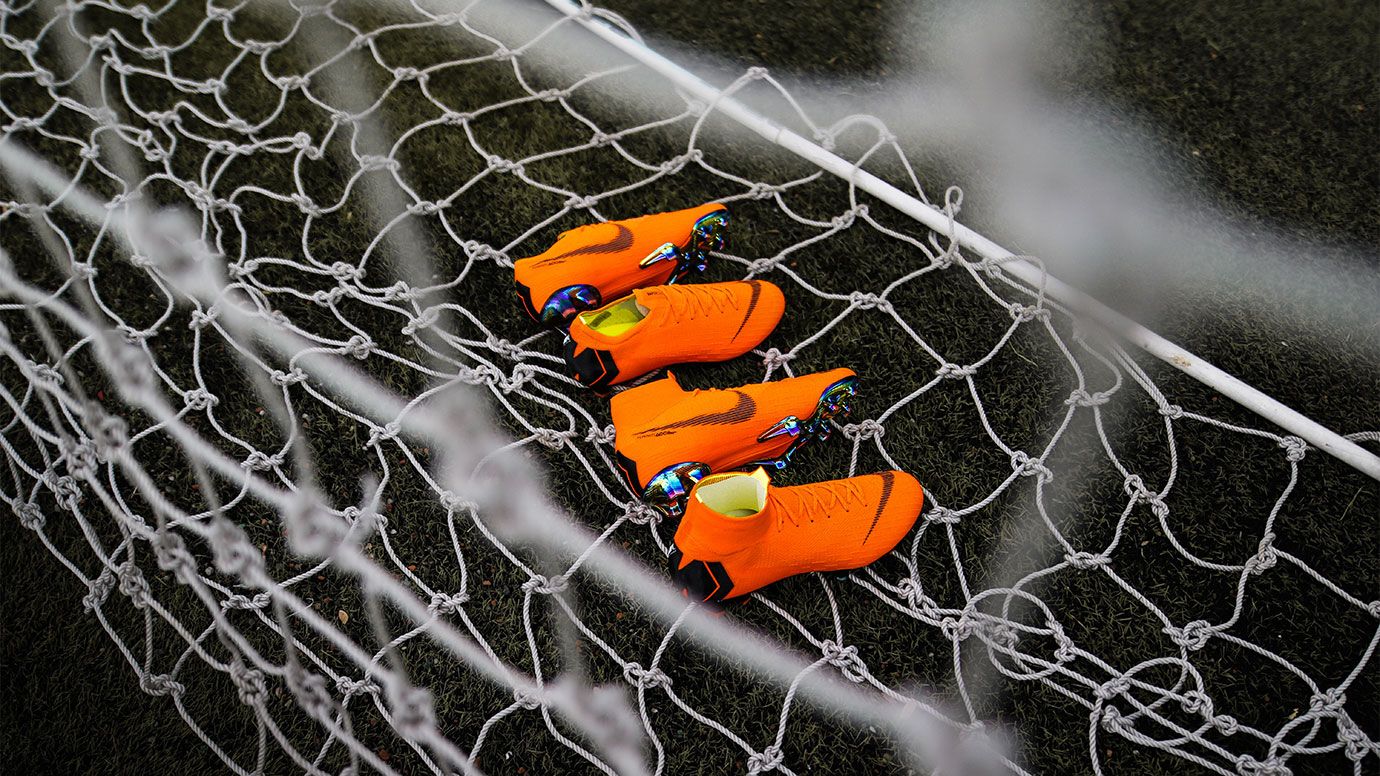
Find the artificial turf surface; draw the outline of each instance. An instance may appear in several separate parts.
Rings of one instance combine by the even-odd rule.
[[[1374,46],[1380,19],[1373,5],[1207,4],[1191,7],[1087,3],[1088,30],[1108,32],[1086,75],[1089,90],[1147,121],[1194,181],[1219,195],[1226,211],[1323,240],[1372,245],[1380,235],[1377,208],[1377,70]],[[183,725],[168,701],[140,694],[130,670],[80,602],[86,592],[13,520],[4,520],[0,550],[4,571],[3,736],[16,772],[123,773],[218,770],[219,763]],[[1203,292],[1192,314],[1172,319],[1171,339],[1344,433],[1380,427],[1375,330],[1337,332],[1329,320],[1276,320],[1244,310],[1249,302],[1226,289]],[[778,72],[887,77],[889,14],[875,4],[709,2],[610,3],[641,29]],[[1285,472],[1278,456],[1233,436],[1194,431],[1181,441],[1183,478],[1171,501],[1195,547],[1244,558]],[[1375,555],[1380,492],[1375,483],[1314,451],[1303,463],[1301,486],[1285,507],[1279,543],[1361,597],[1374,597],[1380,572]],[[989,491],[1007,464],[980,435],[962,391],[934,391],[888,426],[888,447],[946,503],[965,504]],[[1289,653],[1320,677],[1339,678],[1376,625],[1291,575],[1279,574],[1253,581],[1246,621],[1233,633],[1262,640],[1288,635]],[[1038,773],[1086,770],[1086,720],[1079,709],[1023,683],[1010,683],[997,706],[979,711],[1020,726],[1023,762]],[[838,586],[848,608],[850,642],[861,644],[879,677],[918,680],[945,693],[947,643],[935,633],[905,625],[846,586]],[[1114,664],[1146,654],[1159,635],[1130,602],[1084,577],[1068,575],[1041,592],[1051,600],[1080,601],[1080,643]],[[998,424],[1017,429],[1040,429],[1065,389],[1032,363],[1050,364],[1040,343],[1017,341],[979,384]],[[801,709],[794,713],[787,762],[821,772],[887,772],[900,768],[888,746],[827,716]],[[1118,569],[1137,580],[1176,620],[1225,617],[1203,578],[1172,553],[1156,551],[1154,526],[1144,523],[1140,557],[1118,557]],[[829,359],[850,364],[868,379],[878,408],[914,382],[900,341],[875,318],[854,314],[829,341]],[[737,700],[715,715],[731,729],[769,730],[780,705],[777,695],[689,649],[676,656],[681,685]],[[959,313],[970,292],[940,278],[895,300],[959,359],[965,343],[991,343],[994,323],[988,316]],[[500,692],[465,679],[432,650],[409,657],[414,679],[433,684],[445,730],[464,742],[502,701]],[[1228,697],[1259,697],[1259,705],[1232,711],[1273,730],[1289,712],[1269,689],[1285,682],[1239,652],[1222,649],[1197,657]],[[495,772],[556,773],[573,767],[537,722],[513,718],[487,743],[481,766]],[[809,277],[841,288],[876,287],[905,259],[894,247],[848,233],[827,244],[849,261],[809,267]],[[323,482],[330,492],[357,493],[365,432],[341,418],[313,412],[309,429],[318,454],[336,463]],[[1002,520],[1013,504],[997,504],[961,531],[962,553],[975,577],[1021,551]],[[671,729],[670,773],[741,771],[743,760],[704,728]],[[475,236],[510,235],[552,207],[548,200],[514,186],[495,195],[506,207],[466,206],[484,215]],[[769,256],[787,239],[769,202],[736,208],[735,254]],[[512,315],[500,268],[486,264],[463,303],[515,340],[526,332]],[[1259,427],[1262,422],[1169,369],[1148,366],[1171,400],[1227,420]],[[403,159],[438,191],[470,174],[462,153],[422,140]],[[659,632],[628,603],[609,599],[592,603],[586,617],[630,647]],[[513,115],[489,137],[507,152],[555,142],[559,128],[536,115]],[[186,698],[227,742],[243,736],[239,710],[217,714],[234,690],[222,679]],[[679,187],[614,200],[618,215],[676,205],[719,183],[686,177]],[[1119,743],[1106,744],[1113,772],[1184,772],[1185,763]],[[798,293],[789,297],[793,316],[773,344],[791,344],[815,328],[829,307]],[[835,476],[848,459],[845,445],[812,454],[788,475],[794,483]],[[1148,424],[1127,420],[1126,456],[1151,473],[1163,468]],[[569,506],[594,502],[587,484],[558,456],[545,456],[553,483],[563,487]],[[1352,711],[1372,738],[1378,735],[1374,668],[1353,689]],[[111,258],[105,285],[124,310],[136,310],[143,288]],[[822,215],[839,210],[840,186],[824,181],[793,197],[792,204]],[[802,581],[781,586],[775,598],[793,612],[818,615],[818,587]],[[696,385],[755,379],[755,366],[734,364],[686,371]],[[484,602],[486,627],[520,629],[517,601],[496,595]],[[1110,491],[1095,483],[1064,497],[1093,515],[1120,497],[1115,481]],[[330,608],[359,609],[349,584],[330,576],[313,587]],[[297,231],[264,210],[259,238],[288,254]],[[172,453],[146,463],[173,487],[191,482],[183,463]],[[420,389],[414,375],[370,362],[374,375],[404,393]],[[271,428],[229,401],[220,410],[241,419],[247,438],[271,439]],[[446,580],[447,550],[415,558],[430,580]],[[358,255],[359,226],[320,247]],[[402,510],[421,485],[403,477],[393,485]],[[774,619],[746,610],[740,616],[786,637]],[[504,90],[467,83],[479,104]],[[771,158],[760,161],[763,176],[792,168]],[[799,369],[832,367],[816,350]],[[110,618],[128,628],[135,620],[112,604]],[[295,562],[279,549],[269,559],[285,571]],[[4,321],[26,347],[22,318]],[[216,379],[235,386],[233,370],[221,362]],[[71,542],[72,530],[50,520],[50,532]],[[575,180],[600,170],[549,170]],[[508,658],[520,662],[526,643],[515,638]],[[1363,262],[1352,268],[1364,282],[1377,268]],[[511,589],[522,580],[493,577],[494,589]],[[269,773],[291,770],[285,761],[270,760]],[[23,98],[5,93],[6,105],[23,109]],[[945,185],[921,173],[929,191]],[[400,769],[416,767],[397,751]],[[156,592],[178,600],[172,585]]]

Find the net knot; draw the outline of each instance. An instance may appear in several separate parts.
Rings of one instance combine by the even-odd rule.
[[[661,512],[640,502],[630,502],[624,506],[624,517],[634,524],[639,525],[658,524],[662,518]]]
[[[1107,555],[1103,554],[1094,554],[1083,551],[1065,555],[1065,561],[1075,569],[1086,570],[1097,568],[1109,565],[1111,561]]]
[[[1094,689],[1094,693],[1095,697],[1104,702],[1125,693],[1131,687],[1131,680],[1124,676],[1118,676],[1111,679]]]
[[[312,301],[321,306],[326,307],[332,306],[346,295],[346,288],[338,286],[328,289],[317,290],[311,294]]]
[[[219,399],[213,394],[203,388],[198,388],[192,390],[184,391],[183,396],[185,407],[190,410],[196,412],[204,411],[219,404]]]
[[[82,500],[82,494],[76,480],[70,475],[53,476],[50,471],[45,478],[45,484],[53,494],[55,500],[59,506],[68,511],[74,511],[76,507]]]
[[[1024,305],[1012,302],[1007,309],[1012,319],[1020,323],[1025,323],[1036,319],[1047,320],[1051,317],[1048,309],[1038,304],[1034,305]]]
[[[1186,649],[1194,651],[1201,649],[1215,632],[1215,628],[1205,620],[1195,620],[1188,623],[1181,629],[1170,626],[1162,630],[1176,643]]]
[[[966,612],[962,618],[945,617],[939,622],[940,630],[949,641],[963,641],[973,635],[975,629]]]
[[[778,769],[785,761],[780,747],[773,745],[765,748],[762,752],[751,755],[747,760],[748,776],[753,776]]]
[[[498,386],[505,394],[521,389],[525,384],[536,376],[537,372],[536,368],[527,364],[517,364],[513,369],[510,375],[504,376],[500,372]]]
[[[1345,693],[1339,688],[1332,688],[1320,693],[1313,694],[1310,699],[1310,710],[1317,712],[1327,712],[1335,714],[1343,709],[1347,699]]]
[[[879,309],[887,313],[892,310],[892,303],[884,297],[874,293],[864,293],[859,291],[855,291],[849,294],[849,301],[851,305],[859,309]]]
[[[441,311],[439,307],[434,306],[426,308],[418,315],[410,319],[400,330],[402,334],[409,336],[414,336],[420,331],[431,328],[439,319]]]
[[[212,6],[208,6],[206,13],[207,18],[211,20],[223,22],[229,22],[234,20],[235,16],[234,10],[230,8]]]
[[[490,155],[487,159],[489,169],[495,172],[521,174],[524,170],[523,166],[517,162],[502,157],[497,155]]]
[[[326,719],[334,709],[334,701],[327,687],[325,679],[317,674],[299,670],[289,671],[288,678],[289,687],[298,705],[312,717],[318,719]]]
[[[1367,612],[1373,617],[1380,618],[1380,600],[1376,600],[1368,603],[1366,607]]]
[[[469,602],[470,596],[464,590],[454,594],[434,593],[431,597],[428,609],[432,615],[445,615],[452,614]]]
[[[766,67],[758,66],[754,66],[746,69],[743,76],[744,80],[760,80],[769,77],[769,72]]]
[[[130,599],[132,605],[138,609],[143,609],[148,605],[150,594],[150,588],[140,569],[130,560],[121,566],[118,573],[119,582],[118,586],[120,593]]]
[[[25,364],[25,369],[30,381],[44,387],[55,388],[64,384],[65,379],[59,370],[50,365],[29,360]]]
[[[336,687],[345,699],[364,694],[376,696],[383,690],[377,683],[367,676],[358,680],[344,676],[336,678]]]
[[[306,381],[308,377],[304,370],[299,367],[293,367],[287,371],[279,370],[272,370],[269,375],[270,382],[277,386],[282,387],[293,385]]]
[[[1242,754],[1235,760],[1235,770],[1241,776],[1291,776],[1292,772],[1284,760],[1278,757],[1270,757],[1263,761],[1259,761],[1247,754]]]
[[[46,525],[46,518],[41,509],[33,502],[16,502],[12,503],[12,509],[24,529],[39,531]]]
[[[100,150],[98,146],[92,145],[84,145],[79,152],[79,157],[86,160],[93,161],[100,159]]]
[[[382,426],[375,426],[370,429],[369,438],[364,447],[374,446],[382,441],[390,441],[396,439],[401,429],[401,425],[398,420],[393,420]]]
[[[284,463],[284,455],[280,453],[269,455],[261,451],[255,450],[248,455],[240,464],[241,467],[249,471],[265,471],[279,467]]]
[[[867,672],[866,666],[859,656],[856,646],[851,645],[843,646],[831,640],[824,640],[821,645],[823,657],[830,665],[837,667],[846,678],[855,683],[862,682]]]
[[[420,82],[425,82],[426,78],[425,74],[420,70],[416,68],[408,66],[394,68],[392,75],[397,82],[404,82],[412,80],[417,80]]]
[[[851,227],[857,217],[858,211],[855,207],[831,219],[831,226],[835,229],[845,229]]]
[[[140,678],[140,688],[146,693],[153,696],[165,696],[169,695],[180,696],[185,692],[185,687],[174,679],[171,675],[163,674],[143,673]]]
[[[526,710],[535,710],[543,705],[539,697],[520,688],[513,691],[514,703],[519,707]]]
[[[1136,501],[1146,501],[1152,496],[1151,492],[1147,489],[1142,478],[1138,475],[1134,474],[1130,474],[1123,480],[1123,491],[1132,499]]]
[[[1278,560],[1278,553],[1273,547],[1273,541],[1276,536],[1272,533],[1266,533],[1262,538],[1259,544],[1257,553],[1248,560],[1245,565],[1246,570],[1253,575],[1257,575],[1274,567]]]
[[[373,352],[376,346],[373,340],[366,335],[358,334],[350,338],[342,348],[343,354],[348,354],[359,360],[364,360]]]
[[[1071,638],[1069,638],[1062,628],[1056,625],[1053,629],[1052,637],[1058,645],[1054,652],[1054,656],[1059,663],[1067,663],[1076,660],[1078,657],[1077,647]]]
[[[451,126],[459,126],[464,124],[473,118],[473,114],[468,112],[446,111],[441,118],[442,125]]]
[[[99,274],[99,270],[93,265],[87,262],[72,262],[70,265],[70,271],[76,278],[84,280],[90,279],[95,277]],[[122,331],[133,331],[133,329],[127,326],[123,326]]]
[[[339,261],[332,264],[329,270],[330,274],[340,282],[358,281],[363,275],[363,270],[353,264],[343,261]]]
[[[518,360],[524,353],[523,349],[519,346],[505,339],[497,337],[493,335],[489,335],[485,341],[485,346],[494,352],[513,360]]]
[[[1111,394],[1107,392],[1096,392],[1090,393],[1084,389],[1079,388],[1072,391],[1068,399],[1065,400],[1065,405],[1076,405],[1080,407],[1092,407],[1104,405],[1110,400]]]
[[[871,439],[881,439],[885,434],[886,429],[882,424],[873,419],[867,419],[858,423],[845,425],[842,430],[846,438],[859,442]]]
[[[1051,470],[1044,466],[1041,459],[1031,457],[1023,451],[1016,451],[1011,455],[1010,463],[1012,470],[1022,476],[1036,476],[1041,483],[1051,482],[1054,476]]]
[[[753,182],[749,188],[747,194],[750,199],[765,199],[773,197],[785,190],[784,187],[763,182]]]
[[[255,272],[260,266],[260,261],[251,259],[229,263],[226,268],[228,274],[231,278],[238,279],[248,276]],[[196,317],[194,311],[193,320],[195,321]]]
[[[1186,691],[1181,700],[1181,707],[1186,714],[1201,714],[1209,718],[1213,717],[1213,703],[1210,697],[1201,691],[1195,689]]]
[[[30,117],[21,116],[12,120],[8,126],[4,127],[8,132],[14,132],[38,128],[41,125],[39,121]]]
[[[447,490],[439,493],[439,502],[448,513],[454,513],[460,511],[469,511],[474,512],[478,510],[478,504],[472,500],[466,499],[451,491]]]
[[[262,704],[267,691],[265,679],[261,670],[245,666],[241,661],[237,660],[230,665],[230,675],[241,703],[247,706],[258,706]]]
[[[591,427],[585,437],[585,441],[592,444],[601,444],[608,445],[613,444],[616,437],[616,427],[612,424],[602,427]]]
[[[415,290],[404,280],[398,280],[388,287],[379,297],[385,301],[412,301],[421,295]]]
[[[568,580],[563,575],[554,575],[549,578],[543,575],[538,574],[533,576],[522,584],[521,588],[524,592],[551,595],[564,591],[568,588]]]
[[[263,565],[263,557],[242,529],[228,519],[221,518],[216,520],[211,527],[209,540],[216,568],[224,574],[243,577],[261,569]]]
[[[576,437],[576,432],[572,430],[559,431],[554,429],[544,428],[538,428],[533,436],[536,441],[549,449],[558,450],[565,446],[566,443],[572,440]]]
[[[1173,404],[1167,404],[1160,407],[1158,411],[1162,415],[1172,420],[1181,419],[1184,415],[1184,411],[1181,406]]]
[[[672,158],[664,161],[659,165],[659,171],[664,174],[673,174],[678,172],[683,169],[686,165],[692,161],[693,154],[687,153]]]
[[[957,514],[954,510],[940,506],[935,506],[929,512],[925,514],[925,519],[929,522],[939,524],[955,525],[961,522],[961,516]]]
[[[260,56],[270,53],[276,49],[277,45],[271,41],[253,40],[246,40],[243,44],[244,48],[252,54]]]
[[[69,474],[77,480],[88,480],[94,473],[97,462],[94,448],[85,442],[73,444],[65,441],[61,444],[63,448],[62,459]]]
[[[566,200],[564,204],[566,208],[577,210],[580,209],[589,209],[594,207],[598,202],[598,198],[594,196],[585,196],[573,195]]]
[[[773,347],[764,352],[763,359],[763,364],[770,369],[775,369],[783,367],[790,361],[795,358],[795,354],[790,352],[784,353],[777,348]]]
[[[84,610],[89,611],[99,608],[108,598],[110,593],[116,586],[115,577],[109,568],[103,568],[100,574],[88,583],[88,592],[82,599]]]
[[[1290,462],[1297,462],[1303,459],[1307,450],[1307,446],[1303,439],[1296,436],[1285,436],[1279,442],[1279,446],[1285,450],[1286,459]]]
[[[259,610],[265,608],[270,600],[270,595],[266,592],[256,593],[253,597],[238,593],[232,594],[220,602],[222,610]]]
[[[195,558],[186,549],[185,542],[181,536],[166,530],[157,532],[151,543],[159,568],[173,573],[180,579],[186,579],[196,572]]]
[[[937,376],[947,379],[966,379],[975,373],[978,367],[974,366],[961,366],[955,363],[950,362],[946,362],[939,367],[936,371]]]
[[[1107,732],[1115,734],[1124,734],[1130,729],[1130,725],[1121,715],[1118,709],[1114,707],[1105,707],[1101,713],[1101,727]]]
[[[1345,748],[1345,756],[1352,761],[1359,763],[1375,745],[1347,714],[1341,714],[1337,719],[1337,734],[1339,742],[1343,743]]]
[[[1233,716],[1227,715],[1218,715],[1212,718],[1211,723],[1216,731],[1225,736],[1230,736],[1235,734],[1239,729],[1239,723]]]
[[[783,259],[783,256],[770,257],[755,259],[748,264],[749,275],[754,276],[766,273],[775,269]]]
[[[640,689],[654,689],[659,687],[672,685],[672,680],[659,668],[644,669],[639,663],[629,662],[624,667],[623,676],[626,681]]]
[[[423,200],[419,200],[407,205],[407,211],[413,215],[432,215],[439,212],[447,207],[447,204],[435,201]]]

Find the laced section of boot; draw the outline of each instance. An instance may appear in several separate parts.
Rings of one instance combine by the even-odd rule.
[[[866,508],[867,502],[857,477],[808,486],[780,490],[776,494],[778,501],[789,495],[794,502],[794,509],[776,509],[776,527],[778,532],[784,529],[787,522],[798,528],[800,524],[795,513],[806,515],[813,513],[821,514],[826,518],[832,517],[831,511],[840,506],[846,512],[851,502]]]
[[[672,318],[676,321],[690,321],[716,313],[722,313],[739,308],[739,298],[728,289],[716,286],[668,286],[661,290],[669,305]]]

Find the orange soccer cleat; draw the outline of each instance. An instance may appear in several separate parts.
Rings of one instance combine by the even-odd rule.
[[[696,485],[688,500],[685,515],[677,531],[670,560],[673,576],[685,595],[699,601],[716,601],[743,596],[785,577],[808,572],[854,569],[870,564],[895,547],[908,532],[924,506],[925,495],[919,483],[909,474],[893,471],[793,487],[773,487],[764,469],[750,473],[730,473],[707,476]]]
[[[729,215],[723,204],[710,203],[693,208],[623,220],[585,225],[562,233],[554,244],[541,254],[514,262],[515,287],[521,308],[536,321],[550,325],[566,325],[576,313],[600,306],[604,301],[622,297],[635,288],[673,283],[705,268],[709,251],[722,249]]]
[[[705,475],[750,465],[780,469],[787,465],[797,450],[811,440],[825,440],[832,430],[831,419],[849,414],[860,382],[852,369],[835,370],[725,390],[683,390],[673,376],[621,392],[611,399],[611,414],[616,431],[615,461],[635,494],[673,514],[679,512],[685,494]]]
[[[633,294],[593,311],[577,314],[571,323],[564,349],[565,359],[575,379],[601,393],[664,367],[679,363],[724,361],[747,353],[769,335],[784,313],[785,301],[781,290],[768,281],[753,280],[682,286],[663,286],[634,290]]]

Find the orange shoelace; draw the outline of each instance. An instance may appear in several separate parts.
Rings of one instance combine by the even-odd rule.
[[[713,286],[668,286],[663,289],[663,294],[669,304],[671,315],[675,321],[693,320],[697,317],[710,315],[715,311],[722,313],[729,309],[738,310],[739,300],[729,289]]]
[[[799,512],[803,514],[818,513],[831,518],[830,512],[835,508],[842,506],[846,512],[850,502],[866,507],[866,501],[856,477],[838,481],[780,491],[777,496],[789,494],[795,497],[794,509],[776,509],[777,530],[782,531],[787,521],[797,528],[800,524],[792,512]]]

